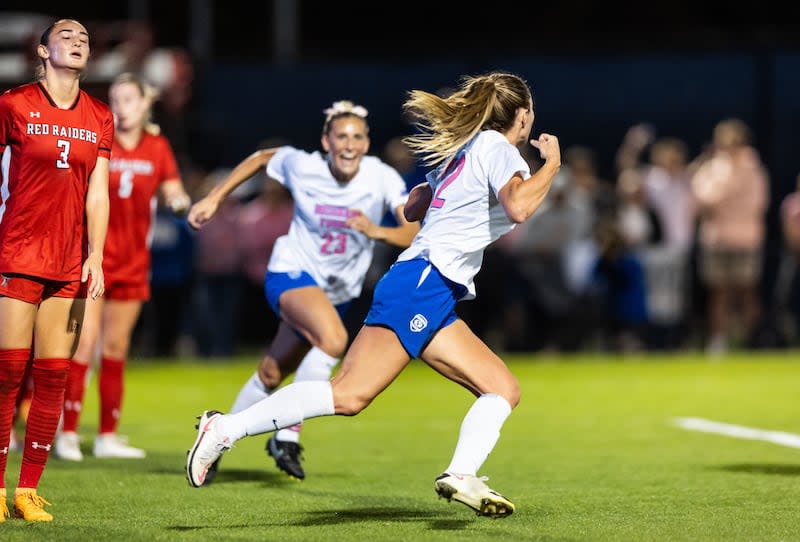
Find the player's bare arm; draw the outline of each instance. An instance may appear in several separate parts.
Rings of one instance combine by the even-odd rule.
[[[555,136],[548,134],[541,134],[539,139],[531,139],[530,144],[539,151],[545,162],[530,178],[525,179],[519,174],[515,174],[511,179],[498,193],[498,199],[503,207],[509,219],[516,223],[524,222],[528,218],[538,209],[548,192],[553,179],[561,165],[561,156],[558,140]]]
[[[258,150],[239,163],[223,181],[212,189],[207,195],[192,206],[189,212],[188,220],[190,225],[196,229],[201,227],[213,217],[217,210],[220,203],[237,187],[255,175],[259,170],[267,165],[278,149],[271,148]]]
[[[411,191],[403,210],[403,216],[409,222],[415,222],[420,221],[424,217],[431,202],[433,194],[432,188],[429,183],[425,182],[414,187]]]
[[[109,216],[109,199],[108,190],[109,168],[109,160],[104,157],[98,157],[95,167],[89,178],[88,188],[86,200],[86,210],[88,229],[89,254],[83,265],[81,278],[82,282],[86,282],[90,275],[92,279],[88,293],[94,299],[102,295],[104,291],[104,278],[102,266],[104,248]]]
[[[180,179],[170,179],[165,181],[161,185],[161,191],[167,206],[177,215],[182,215],[187,212],[191,204],[191,198],[186,192]]]
[[[361,232],[373,239],[385,242],[389,244],[404,248],[408,247],[416,234],[420,228],[418,222],[408,222],[403,215],[403,206],[398,206],[395,210],[395,215],[398,221],[398,226],[394,227],[387,227],[378,225],[373,222],[364,214],[360,213],[347,219],[346,224],[351,228]]]

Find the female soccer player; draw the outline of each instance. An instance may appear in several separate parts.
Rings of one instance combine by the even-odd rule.
[[[159,188],[167,205],[175,212],[186,212],[191,201],[184,188],[171,146],[150,118],[156,90],[140,77],[131,73],[123,73],[114,80],[109,89],[109,101],[116,123],[110,163],[109,194],[111,208],[103,265],[106,279],[105,294],[101,297],[87,302],[83,328],[77,350],[71,361],[65,394],[62,427],[56,439],[55,452],[60,459],[79,461],[83,459],[77,431],[85,390],[87,371],[96,354],[98,338],[100,342],[99,378],[98,382],[100,411],[99,430],[92,449],[95,457],[144,458],[145,451],[128,445],[116,433],[121,414],[124,384],[123,375],[132,334],[143,304],[150,296],[149,282],[150,266],[149,238],[154,207]]]
[[[419,90],[412,91],[404,107],[416,120],[421,132],[406,139],[413,150],[435,169],[410,194],[404,211],[408,220],[426,219],[418,235],[377,284],[365,323],[344,357],[341,368],[333,380],[293,383],[240,413],[226,415],[210,409],[199,416],[198,436],[187,457],[187,476],[191,486],[202,486],[208,467],[241,438],[280,429],[313,417],[331,415],[355,415],[361,411],[397,377],[410,360],[417,356],[441,374],[466,388],[478,398],[462,422],[458,443],[449,466],[435,479],[435,490],[440,496],[462,502],[486,517],[506,517],[515,510],[512,502],[487,486],[477,472],[497,442],[502,425],[520,398],[519,383],[503,362],[457,316],[454,309],[458,300],[475,298],[474,276],[479,272],[484,248],[534,213],[542,202],[560,165],[560,148],[556,137],[545,133],[530,141],[545,161],[533,176],[516,146],[529,138],[534,117],[533,98],[525,81],[514,74],[490,73],[482,76],[466,77],[458,89],[445,99]]]
[[[288,234],[279,238],[273,249],[265,279],[265,291],[268,302],[281,320],[278,330],[257,370],[244,385],[234,403],[232,412],[238,412],[267,397],[310,354],[295,379],[327,379],[348,344],[347,331],[341,318],[352,300],[360,295],[366,273],[371,262],[375,239],[406,248],[420,227],[404,219],[403,208],[408,195],[404,181],[396,171],[376,157],[366,155],[369,149],[367,110],[349,101],[336,101],[326,112],[320,143],[326,154],[306,152],[287,146],[256,151],[234,168],[228,177],[190,209],[189,223],[199,229],[213,216],[222,200],[261,168],[266,167],[267,176],[278,181],[290,191],[294,199],[295,210]],[[304,478],[299,456],[298,431],[297,427],[267,441],[267,452],[274,457],[278,467],[296,478]],[[399,227],[384,227],[377,225],[389,209],[397,215]]]
[[[27,421],[20,474],[14,498],[14,514],[28,521],[51,521],[53,516],[43,509],[47,502],[36,491],[50,451],[61,413],[69,363],[78,343],[87,294],[95,300],[104,293],[103,252],[109,214],[108,163],[114,132],[113,116],[108,106],[80,89],[80,79],[90,55],[88,32],[80,22],[66,18],[53,23],[43,33],[36,51],[41,62],[36,82],[12,89],[0,96],[0,150],[2,154],[2,201],[0,205],[0,498],[0,522],[8,516],[4,478],[14,405],[32,346],[33,354],[31,373],[34,389]]]

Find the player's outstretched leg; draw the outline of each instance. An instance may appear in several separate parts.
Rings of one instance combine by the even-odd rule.
[[[464,504],[475,510],[477,515],[489,517],[494,519],[507,517],[514,512],[515,506],[510,500],[488,487],[484,482],[489,478],[470,475],[463,475],[446,472],[436,478],[434,486],[437,493],[441,498],[445,498],[449,501],[455,500]]]

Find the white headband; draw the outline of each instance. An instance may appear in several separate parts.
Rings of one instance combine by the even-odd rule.
[[[343,114],[352,114],[362,118],[366,118],[368,114],[367,109],[362,106],[353,104],[353,102],[345,100],[335,102],[328,108],[323,111],[326,116],[326,121],[330,121],[335,116]]]

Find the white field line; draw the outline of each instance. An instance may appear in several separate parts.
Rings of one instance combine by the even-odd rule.
[[[786,432],[772,431],[712,421],[700,418],[688,417],[674,419],[675,424],[684,429],[719,434],[735,438],[765,441],[784,446],[796,448],[800,448],[800,435]]]

